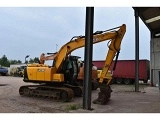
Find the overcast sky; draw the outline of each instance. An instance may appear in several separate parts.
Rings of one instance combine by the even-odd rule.
[[[0,7],[0,57],[6,55],[8,59],[14,59],[24,61],[26,55],[31,55],[28,59],[30,58],[39,57],[41,53],[56,52],[56,43],[58,45],[57,50],[59,50],[61,46],[68,42],[74,36],[85,35],[85,27],[86,7],[23,7]],[[134,11],[132,7],[94,7],[94,32],[100,30],[105,30],[119,26],[126,23],[127,30],[121,45],[121,49],[119,59],[135,59],[135,22]],[[140,22],[140,59],[150,59],[150,33],[148,29],[139,18]],[[93,45],[93,60],[104,60],[106,56],[107,50],[107,41]],[[84,61],[84,48],[82,48],[77,50],[72,53],[74,55],[79,55]]]

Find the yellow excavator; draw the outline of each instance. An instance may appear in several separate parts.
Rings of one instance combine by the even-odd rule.
[[[26,82],[37,83],[41,83],[37,85],[25,85],[20,87],[19,89],[19,93],[20,95],[31,96],[39,96],[48,97],[64,101],[68,101],[72,100],[74,96],[82,96],[83,94],[82,87],[76,84],[79,72],[78,69],[78,61],[79,57],[71,55],[71,52],[77,49],[85,46],[85,36],[75,36],[67,43],[61,47],[59,51],[48,56],[46,56],[43,54],[41,55],[39,64],[28,64],[24,71],[24,77],[23,81]],[[108,101],[111,96],[111,89],[109,85],[110,85],[111,79],[104,79],[115,56],[117,60],[120,49],[121,42],[126,31],[126,26],[125,24],[121,25],[121,26],[107,30],[103,31],[98,31],[93,34],[93,44],[94,44],[108,40],[109,40],[108,45],[109,50],[108,51],[103,69],[100,77],[98,81],[100,91],[97,99],[93,101],[93,103],[104,104]],[[50,66],[43,63],[47,60],[53,60],[53,62],[52,66]]]

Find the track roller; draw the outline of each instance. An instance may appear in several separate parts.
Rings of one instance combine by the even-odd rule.
[[[75,86],[68,84],[66,84],[62,85],[73,90],[74,94],[74,96],[79,97],[81,97],[83,94],[83,87],[81,86]]]
[[[22,95],[26,95],[24,94],[30,95],[29,92],[29,88],[25,87],[26,86],[21,86],[19,89],[19,94]]]

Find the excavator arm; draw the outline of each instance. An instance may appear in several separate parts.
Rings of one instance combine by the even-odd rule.
[[[104,78],[106,75],[113,60],[116,55],[116,59],[118,59],[118,54],[119,56],[121,42],[126,31],[126,26],[124,25],[122,25],[118,31],[115,33],[117,34],[111,41],[110,45],[108,46],[109,48],[108,53],[105,60],[104,66],[102,70],[102,72],[100,76],[99,82],[102,83]],[[107,85],[109,85],[111,80],[110,79],[107,83]]]

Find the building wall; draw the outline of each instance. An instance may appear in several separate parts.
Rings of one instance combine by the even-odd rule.
[[[150,69],[151,77],[151,81],[153,82],[153,86],[160,85],[160,81],[159,83],[160,79],[160,74],[159,76],[160,72],[160,38],[153,38],[150,43],[150,52],[151,52],[150,56],[151,54],[150,58],[151,56],[150,63],[150,67],[151,71]]]

